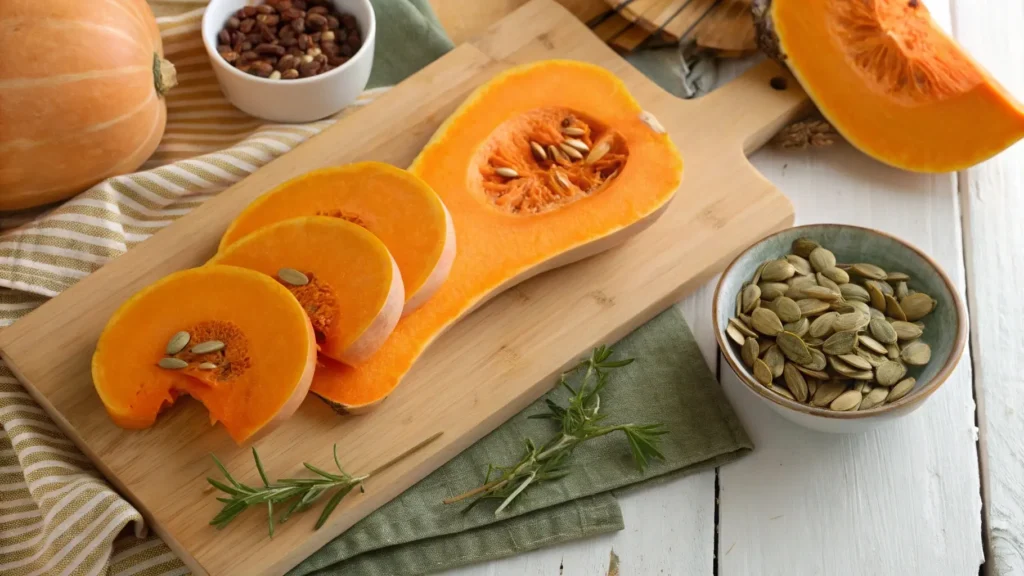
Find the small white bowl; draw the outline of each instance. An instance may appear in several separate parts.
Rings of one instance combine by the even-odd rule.
[[[221,89],[229,101],[247,114],[275,122],[298,123],[320,120],[338,112],[353,102],[366,87],[373,63],[376,26],[375,15],[369,0],[332,0],[339,11],[353,15],[363,38],[363,45],[347,62],[329,72],[312,77],[289,80],[271,80],[242,72],[223,59],[217,51],[217,37],[227,21],[237,10],[247,5],[263,3],[253,0],[211,0],[203,16],[202,33],[204,44]]]

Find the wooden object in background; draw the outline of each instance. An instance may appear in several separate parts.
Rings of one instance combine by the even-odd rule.
[[[366,107],[338,121],[332,128],[269,164],[0,333],[2,355],[34,397],[197,574],[250,575],[281,573],[388,501],[549,390],[555,375],[595,345],[617,340],[708,279],[743,247],[793,221],[791,203],[750,165],[745,157],[808,107],[808,100],[791,77],[786,90],[771,89],[769,79],[785,73],[769,61],[705,98],[682,102],[660,89],[620,58],[566,11],[549,0],[534,0],[492,27],[472,44],[461,46]],[[257,442],[266,467],[282,477],[298,474],[304,461],[328,467],[332,442],[342,445],[342,463],[351,471],[371,470],[440,430],[444,436],[366,483],[366,493],[346,498],[323,529],[312,531],[316,514],[293,519],[268,540],[264,516],[250,513],[219,533],[207,524],[220,507],[203,479],[214,472],[208,454],[215,453],[245,481],[255,480],[248,446],[238,448],[220,428],[210,428],[205,410],[184,399],[147,431],[118,429],[105,413],[91,383],[89,365],[96,339],[112,312],[133,293],[170,272],[202,264],[214,252],[221,233],[238,212],[259,195],[287,179],[319,167],[370,159],[406,166],[438,126],[473,89],[510,65],[548,58],[567,58],[595,62],[622,78],[641,105],[658,117],[682,152],[686,166],[681,189],[657,224],[618,249],[533,279],[495,298],[437,339],[382,408],[362,417],[339,417],[323,403],[309,398],[294,417]]]
[[[750,10],[750,0],[605,0],[616,14],[605,21],[610,23],[594,30],[600,37],[618,49],[628,51],[635,49],[647,40],[653,34],[659,34],[658,43],[695,42],[698,47],[713,50],[717,55],[733,57],[747,55],[755,51],[754,31]]]

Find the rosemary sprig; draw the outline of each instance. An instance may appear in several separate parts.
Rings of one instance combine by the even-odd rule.
[[[570,392],[567,405],[561,405],[550,398],[546,400],[548,411],[531,417],[552,420],[560,423],[560,433],[538,448],[531,439],[526,439],[524,454],[516,464],[509,466],[489,466],[482,485],[461,495],[445,500],[446,505],[475,497],[465,511],[487,499],[498,499],[502,501],[495,511],[495,515],[499,514],[531,485],[562,478],[571,473],[565,463],[576,447],[585,442],[615,432],[623,432],[629,444],[637,467],[643,473],[651,459],[665,460],[658,446],[661,435],[668,433],[662,424],[639,424],[600,425],[607,415],[600,413],[601,403],[600,393],[608,383],[610,371],[632,364],[633,359],[610,360],[614,350],[604,346],[594,350],[590,357],[561,375],[559,385]],[[570,377],[583,373],[577,390],[570,383]],[[495,471],[499,476],[490,480]]]
[[[316,522],[315,529],[321,528],[344,497],[357,487],[364,492],[362,484],[366,479],[383,471],[437,439],[443,433],[439,432],[367,474],[355,476],[346,473],[340,464],[336,444],[334,445],[333,454],[338,473],[327,472],[309,463],[302,463],[306,468],[318,476],[311,478],[285,478],[271,484],[256,449],[252,448],[253,458],[263,486],[253,487],[236,480],[216,456],[211,455],[215,463],[227,480],[227,484],[213,478],[206,478],[210,484],[229,496],[216,498],[225,505],[209,523],[219,529],[223,528],[250,507],[266,503],[269,536],[273,538],[275,530],[275,505],[287,505],[276,521],[278,525],[286,522],[292,515],[309,509],[322,498],[333,491]]]

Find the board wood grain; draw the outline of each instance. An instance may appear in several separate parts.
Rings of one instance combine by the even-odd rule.
[[[484,435],[549,389],[553,376],[594,345],[620,338],[700,284],[745,246],[792,221],[790,202],[748,164],[746,154],[763,144],[778,128],[806,110],[808,100],[791,79],[787,90],[772,90],[768,80],[784,72],[767,62],[705,99],[683,102],[662,91],[614,54],[569,13],[549,0],[534,0],[489,29],[478,41],[459,47],[368,106],[224,192],[0,333],[0,351],[33,396],[197,574],[241,575],[280,574]],[[323,529],[313,532],[314,517],[295,518],[268,540],[263,517],[249,514],[218,533],[207,524],[219,507],[203,479],[213,472],[208,454],[217,453],[231,470],[251,470],[249,446],[236,447],[223,430],[210,427],[204,409],[184,398],[148,431],[119,430],[106,415],[92,386],[88,368],[95,343],[110,314],[134,292],[170,272],[202,264],[214,251],[220,234],[246,204],[277,184],[314,168],[370,159],[406,166],[434,131],[471,90],[509,66],[551,57],[592,61],[620,75],[643,106],[659,118],[682,151],[686,165],[683,186],[657,224],[618,249],[530,280],[498,297],[458,323],[431,346],[391,397],[377,410],[365,416],[340,418],[321,402],[308,399],[293,419],[256,441],[266,466],[282,476],[300,473],[302,461],[328,466],[332,442],[343,445],[343,464],[352,471],[371,470],[435,433],[444,432],[440,439],[367,482],[366,494],[346,498]]]

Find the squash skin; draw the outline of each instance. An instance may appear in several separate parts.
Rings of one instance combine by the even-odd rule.
[[[511,68],[477,90],[437,131],[410,168],[438,193],[451,213],[461,244],[449,279],[419,311],[401,320],[389,340],[371,360],[353,371],[341,366],[317,370],[311,390],[340,411],[358,413],[375,406],[396,387],[418,357],[447,327],[503,290],[544,271],[585,258],[621,243],[655,221],[680,186],[683,160],[667,135],[655,131],[642,120],[642,110],[615,76],[598,67],[583,63],[555,60]],[[613,183],[587,197],[547,212],[525,215],[502,212],[481,196],[469,183],[477,150],[510,115],[549,106],[571,108],[620,132],[629,147],[630,159]],[[511,105],[501,102],[507,97],[515,101]]]
[[[787,65],[826,118],[854,146],[878,160],[896,167],[916,172],[937,173],[962,170],[988,159],[1024,137],[1024,108],[989,74],[968,55],[931,20],[923,3],[891,0],[871,0],[871,6],[888,15],[903,13],[899,22],[910,33],[923,34],[937,59],[952,63],[950,77],[933,95],[918,93],[913,99],[898,93],[887,93],[857,70],[843,41],[830,31],[830,23],[835,21],[830,3],[819,0],[755,0],[753,6],[759,41],[764,51]],[[913,52],[925,64],[930,64],[917,52]]]
[[[101,335],[92,360],[92,381],[107,411],[117,425],[130,429],[148,428],[156,422],[159,412],[181,394],[190,394],[207,406],[213,422],[220,421],[239,445],[268,426],[292,415],[306,396],[315,368],[317,347],[313,329],[300,304],[288,290],[264,274],[232,266],[207,266],[174,273],[139,291],[114,313]],[[231,323],[245,333],[249,366],[240,374],[219,382],[210,379],[207,372],[192,370],[165,370],[157,366],[171,333],[208,321]],[[275,331],[267,333],[263,321],[273,322]],[[261,308],[262,315],[251,314],[253,304]],[[252,401],[243,391],[253,390]]]
[[[380,238],[388,248],[401,271],[406,300],[402,315],[407,315],[423,305],[440,287],[448,277],[456,252],[456,235],[450,214],[440,199],[428,185],[408,172],[382,162],[361,162],[313,171],[284,183],[257,199],[233,221],[221,239],[219,251],[223,251],[235,242],[267,225],[290,218],[336,212],[358,220],[360,224]]]
[[[167,111],[162,92],[174,85],[173,66],[163,58],[161,38],[149,6],[142,0],[45,0],[5,0],[0,3],[0,20],[18,20],[22,23],[0,36],[0,53],[19,56],[2,59],[0,66],[0,210],[22,209],[49,203],[74,195],[108,177],[134,171],[153,153],[163,135]]]

